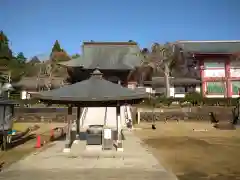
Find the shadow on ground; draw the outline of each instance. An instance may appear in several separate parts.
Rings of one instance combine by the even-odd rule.
[[[191,171],[191,172],[180,175],[178,175],[176,176],[180,179],[178,180],[236,180],[240,179],[240,173],[223,174],[214,174],[210,175],[200,172],[195,171]]]
[[[66,139],[66,134],[63,134],[65,135],[55,137],[51,140],[53,141],[65,141]]]
[[[13,148],[17,146],[21,145],[37,137],[33,134],[30,135],[26,135],[28,136],[21,137],[17,139],[13,140],[9,147],[9,148]]]
[[[87,133],[85,132],[80,132],[79,135],[79,137],[81,141],[85,141],[87,137]],[[117,131],[114,131],[112,132],[113,140],[117,140]],[[121,132],[121,136],[122,140],[126,140],[125,136],[124,136],[123,132]]]

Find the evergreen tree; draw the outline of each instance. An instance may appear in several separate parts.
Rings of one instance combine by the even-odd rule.
[[[60,44],[58,40],[56,40],[54,44],[52,49],[51,56],[50,58],[53,63],[57,63],[62,61],[66,61],[70,59],[70,58],[64,49],[62,49]]]
[[[63,51],[58,40],[56,40],[54,44],[52,49],[52,53],[57,52],[62,52]]]
[[[9,47],[9,41],[7,37],[2,30],[1,32],[0,30],[0,60],[12,59],[13,56],[12,53],[11,49]]]
[[[4,44],[8,45],[9,41],[7,37],[2,30],[1,32],[0,30],[0,43],[6,43]]]
[[[0,66],[1,68],[11,72],[11,78],[12,82],[20,80],[22,76],[24,73],[25,67],[24,63],[20,63],[19,60],[20,58],[22,62],[26,59],[23,54],[24,53],[19,53],[18,58],[15,58],[13,55],[12,51],[9,46],[9,40],[7,36],[5,35],[3,31],[0,31]]]
[[[22,52],[18,53],[18,55],[16,56],[16,60],[20,63],[22,64],[26,63],[27,58],[24,56],[23,52]]]

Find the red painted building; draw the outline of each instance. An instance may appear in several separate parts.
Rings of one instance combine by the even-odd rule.
[[[201,78],[202,84],[202,88],[201,86],[203,96],[208,97],[239,97],[240,83],[240,59],[237,58],[240,54],[240,41],[178,41],[176,44],[182,53],[182,62],[183,66],[187,67],[187,71],[191,71]]]

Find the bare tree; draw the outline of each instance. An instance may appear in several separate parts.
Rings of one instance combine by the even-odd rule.
[[[145,76],[149,73],[145,71],[147,70],[146,69],[150,67],[147,62],[149,58],[148,59],[149,54],[149,50],[147,48],[143,48],[140,52],[135,54],[135,53],[133,54],[137,56],[141,59],[141,63],[139,67],[136,67],[132,70],[130,72],[127,78],[129,82],[130,81],[136,81],[138,84],[143,85],[144,80],[146,79]]]
[[[53,65],[50,63],[46,65],[46,74],[48,78],[43,80],[46,82],[44,84],[48,91],[51,90],[52,82],[52,77],[53,69]]]
[[[137,54],[142,59],[140,67],[135,68],[134,70],[129,73],[128,79],[134,79],[138,81],[138,83],[142,85],[145,80],[154,74],[156,74],[163,73],[165,78],[166,94],[167,97],[170,97],[170,76],[172,69],[175,65],[176,60],[178,55],[176,51],[175,50],[175,45],[173,44],[168,43],[161,45],[155,42],[152,46],[150,52],[147,48],[143,48],[139,54]]]
[[[157,71],[163,71],[164,73],[165,79],[166,93],[166,97],[170,97],[170,74],[172,69],[175,64],[176,60],[175,58],[176,56],[174,51],[175,45],[168,43],[167,43],[163,45],[153,45],[153,52],[151,52],[156,54],[155,67]]]
[[[175,48],[174,44],[167,43],[163,45],[157,44],[159,43],[154,43],[151,48],[151,52],[150,53],[146,53],[143,55],[144,59],[144,63],[141,63],[146,66],[150,66],[153,68],[154,72],[164,72],[166,91],[166,97],[170,97],[170,76],[171,70],[174,66],[175,65],[176,55],[174,49]]]

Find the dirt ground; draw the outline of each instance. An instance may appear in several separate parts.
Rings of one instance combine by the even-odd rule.
[[[52,128],[59,127],[64,127],[64,124],[62,123],[14,123],[13,129],[14,129],[18,131],[23,131],[27,128],[36,124],[39,125],[40,128],[32,134],[34,135],[32,136],[26,137],[26,140],[25,140],[20,144],[15,147],[12,148],[7,151],[3,152],[0,151],[0,172],[3,167],[6,167],[15,162],[21,159],[27,155],[37,150],[35,147],[36,141],[35,134],[41,134],[41,141],[46,141],[50,139],[50,131]],[[47,144],[46,147],[48,146]]]
[[[169,122],[165,124],[159,121],[156,125],[157,129],[152,131],[150,123],[142,123],[136,126],[140,129],[135,131],[135,132],[143,141],[146,144],[151,148],[152,146],[153,153],[166,168],[174,172],[180,180],[198,180],[202,179],[221,180],[233,180],[240,179],[240,126],[235,130],[218,130],[212,127],[210,123],[205,122],[199,123],[201,122]]]

